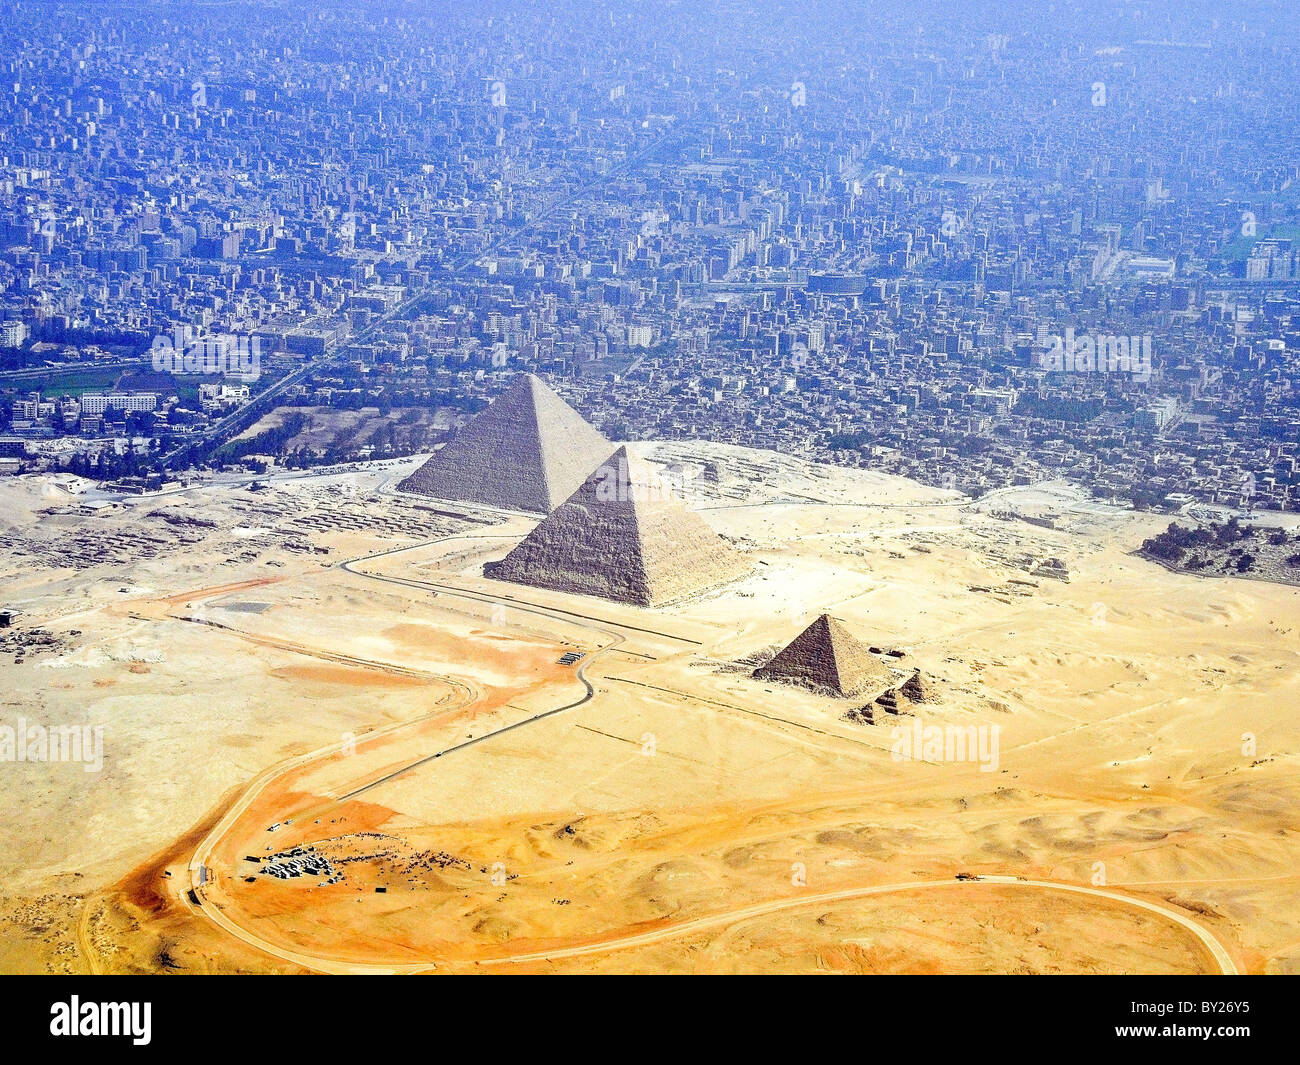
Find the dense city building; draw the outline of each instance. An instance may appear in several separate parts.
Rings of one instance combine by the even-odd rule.
[[[274,460],[304,463],[430,450],[454,421],[483,407],[517,371],[538,372],[614,439],[704,437],[897,473],[974,493],[1056,477],[1076,481],[1104,499],[1172,507],[1179,499],[1292,510],[1298,505],[1296,376],[1300,361],[1300,213],[1295,129],[1298,80],[1262,24],[1220,25],[1211,4],[1176,31],[1157,8],[1017,12],[997,34],[937,5],[774,5],[772,32],[753,42],[742,5],[720,5],[694,33],[660,34],[673,5],[547,5],[545,12],[394,5],[318,5],[299,23],[256,8],[77,9],[51,21],[44,5],[12,4],[6,16],[0,147],[0,431],[26,441],[27,469],[66,468],[72,455],[129,454],[133,465],[188,469],[239,457],[228,444],[274,408],[368,410],[380,428],[322,446],[290,436],[261,448]],[[813,47],[831,19],[841,44]]]

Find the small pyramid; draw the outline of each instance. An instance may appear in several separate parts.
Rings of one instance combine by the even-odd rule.
[[[913,674],[898,690],[912,702],[930,702],[935,700],[936,696],[933,687],[929,681],[923,677],[921,672],[918,668]]]
[[[549,513],[573,492],[613,446],[537,376],[523,373],[486,409],[461,428],[425,464],[398,487],[405,492],[536,513]]]
[[[841,621],[823,613],[767,664],[754,672],[755,677],[803,684],[844,696],[855,696],[893,686],[895,682],[892,672],[869,652]]]
[[[485,568],[489,577],[545,588],[589,595],[642,606],[656,606],[691,596],[746,574],[750,567],[744,557],[723,541],[697,514],[691,513],[649,462],[630,456],[623,446],[593,470],[579,488],[543,521],[502,560]]]

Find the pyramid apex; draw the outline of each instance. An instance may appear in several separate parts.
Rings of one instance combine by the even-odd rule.
[[[663,476],[655,463],[629,451],[627,444],[620,444],[591,474],[572,499],[588,501],[628,503],[637,506],[654,503],[671,503],[684,506],[684,499],[671,480]]]
[[[550,391],[549,386],[535,374],[525,372],[518,374],[513,378],[505,391],[517,393],[526,390],[534,390],[539,387]]]

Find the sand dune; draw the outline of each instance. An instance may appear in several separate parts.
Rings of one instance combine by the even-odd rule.
[[[6,799],[26,813],[0,828],[4,970],[290,971],[351,965],[495,972],[516,955],[537,971],[816,972],[1202,972],[1213,964],[1184,926],[1113,900],[970,882],[959,895],[922,887],[801,908],[797,900],[876,886],[949,883],[960,873],[1101,886],[1181,913],[1219,939],[1244,971],[1295,972],[1300,966],[1297,920],[1298,590],[1264,583],[1194,580],[1130,556],[1153,519],[1092,506],[1063,485],[1000,493],[996,509],[1051,505],[1058,529],[994,517],[990,507],[902,480],[718,445],[639,444],[641,455],[700,468],[691,505],[753,568],[735,584],[668,607],[645,609],[486,579],[482,568],[527,534],[533,521],[496,515],[400,533],[409,512],[369,474],[354,475],[375,526],[279,534],[332,503],[309,485],[285,486],[265,505],[233,489],[205,488],[186,498],[186,513],[213,522],[193,543],[82,568],[7,559],[6,597],[64,644],[10,665],[0,719],[104,726],[104,771],[57,763],[6,766]],[[905,677],[919,669],[937,696],[883,725],[845,719],[858,703],[751,677],[737,662],[784,645],[821,612],[832,612]],[[997,729],[998,762],[894,757],[895,727]],[[259,869],[297,847],[314,847],[342,876],[273,878]],[[38,538],[31,484],[4,485],[19,536]],[[186,902],[197,854],[209,868],[202,909]],[[145,507],[92,520],[148,532]],[[1064,577],[1043,576],[1043,559],[1059,559]],[[341,569],[345,559],[397,550]]]

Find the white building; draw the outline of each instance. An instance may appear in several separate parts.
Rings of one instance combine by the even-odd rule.
[[[8,320],[0,323],[0,348],[16,348],[21,346],[28,336],[27,326],[23,322]]]
[[[81,398],[81,407],[83,415],[101,415],[109,408],[128,412],[137,411],[153,411],[157,405],[157,395],[152,393],[108,393],[98,394],[86,393]]]

